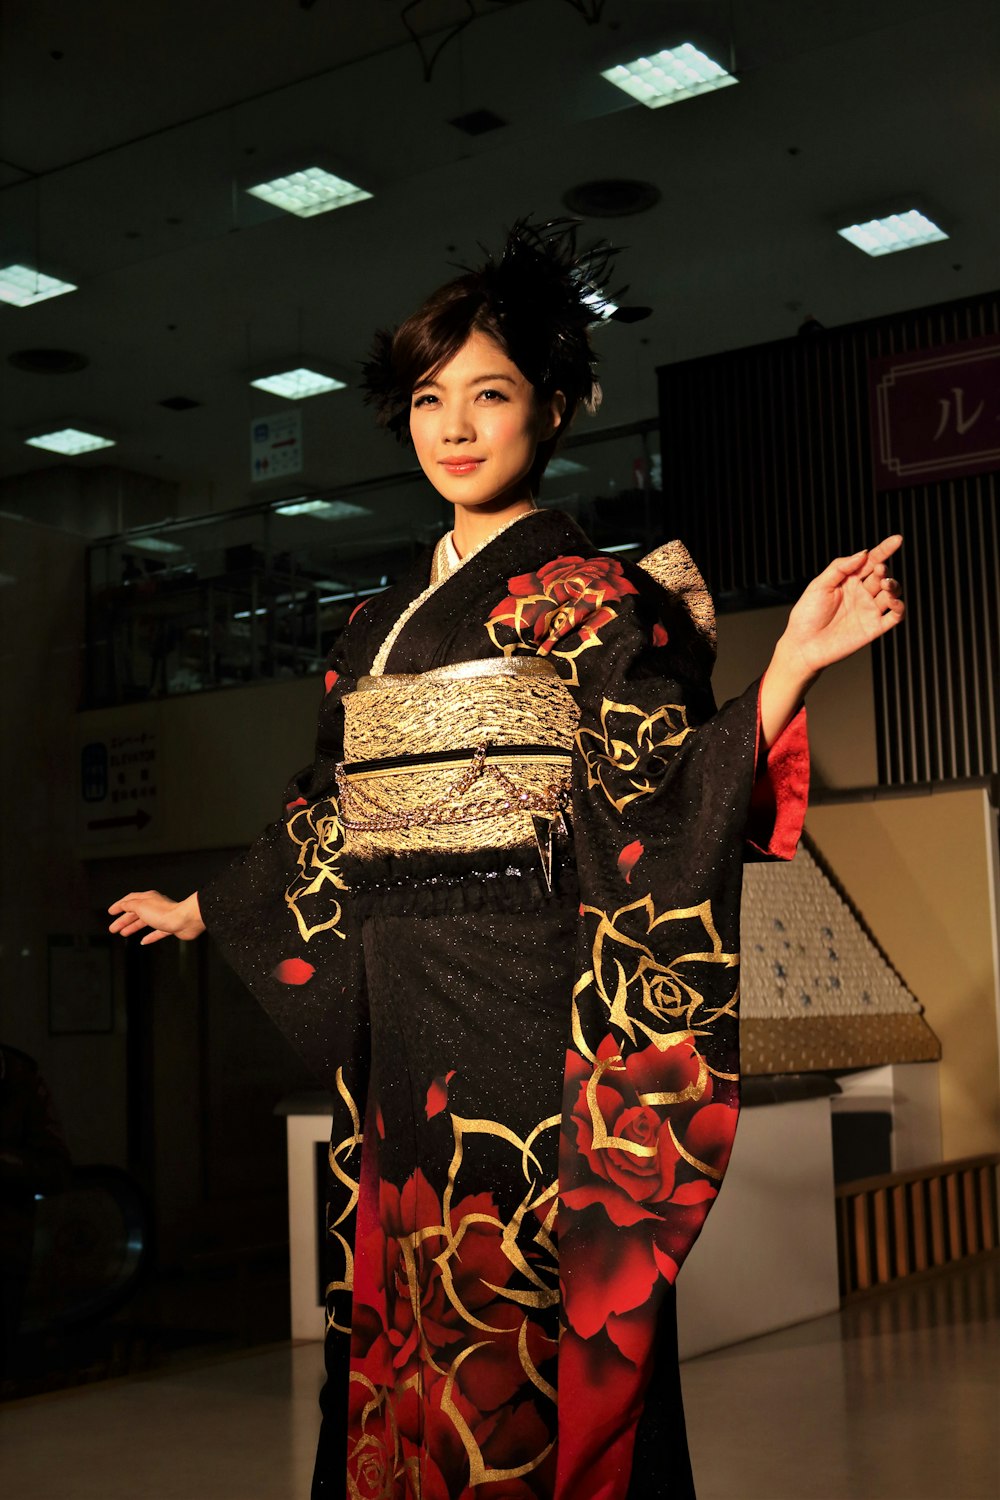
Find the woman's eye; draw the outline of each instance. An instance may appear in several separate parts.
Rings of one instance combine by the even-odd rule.
[[[491,401],[506,401],[507,397],[500,391],[488,388],[480,392],[480,397],[489,399]]]
[[[414,398],[413,403],[413,410],[426,405],[431,402],[436,400],[437,398],[431,394],[425,394]]]

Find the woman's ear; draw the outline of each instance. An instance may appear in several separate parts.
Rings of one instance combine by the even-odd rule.
[[[554,436],[561,428],[563,419],[567,406],[566,395],[560,390],[556,390],[545,404],[543,429],[539,440],[544,441]]]

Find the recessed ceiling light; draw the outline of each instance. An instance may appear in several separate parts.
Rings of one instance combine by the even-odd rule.
[[[647,211],[660,202],[661,194],[659,188],[649,181],[613,178],[587,181],[568,189],[562,199],[572,213],[584,217],[623,217]]]
[[[45,274],[21,264],[10,264],[0,269],[0,300],[16,306],[23,307],[76,290],[76,285]]]
[[[948,239],[948,235],[930,219],[916,209],[839,229],[838,234],[870,256],[879,256]]]
[[[298,400],[337,390],[346,388],[346,382],[304,367],[267,375],[251,380],[251,385],[272,394],[291,400]]]
[[[691,43],[684,44],[602,71],[601,76],[650,108],[656,108],[735,84],[738,80]]]
[[[316,519],[331,521],[372,514],[368,508],[343,501],[327,501],[315,498],[300,497],[278,503],[273,507],[276,513],[286,516],[297,516],[308,515]]]
[[[247,189],[250,194],[278,208],[301,217],[309,217],[371,198],[371,193],[317,166],[313,166],[258,184]]]
[[[114,441],[76,428],[69,427],[26,439],[27,445],[64,455],[73,456],[116,445]]]

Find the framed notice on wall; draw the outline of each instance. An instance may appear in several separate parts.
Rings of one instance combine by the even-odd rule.
[[[48,938],[48,965],[49,1033],[54,1036],[112,1032],[114,1028],[114,1012],[112,938],[104,936],[53,935]]]
[[[869,386],[876,490],[924,484],[1000,469],[1000,336],[989,336],[919,351],[907,351],[869,362]]]

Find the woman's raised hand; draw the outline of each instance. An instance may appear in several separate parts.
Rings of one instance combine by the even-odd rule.
[[[887,561],[904,540],[895,534],[877,544],[850,557],[836,559],[809,584],[790,613],[782,643],[788,653],[797,657],[804,675],[813,675],[874,641],[901,622],[905,611],[898,583],[888,575]]]
[[[902,543],[901,535],[892,535],[875,546],[844,558],[836,559],[808,585],[793,608],[763,679],[760,698],[761,730],[765,745],[772,745],[798,709],[806,691],[823,669],[867,646],[901,622],[905,611],[898,583],[888,575],[886,562]]]
[[[109,913],[116,918],[110,925],[109,931],[127,937],[146,928],[151,929],[140,939],[143,946],[172,935],[183,941],[193,940],[206,930],[201,917],[197,891],[178,903],[157,891],[131,892],[108,907]]]

